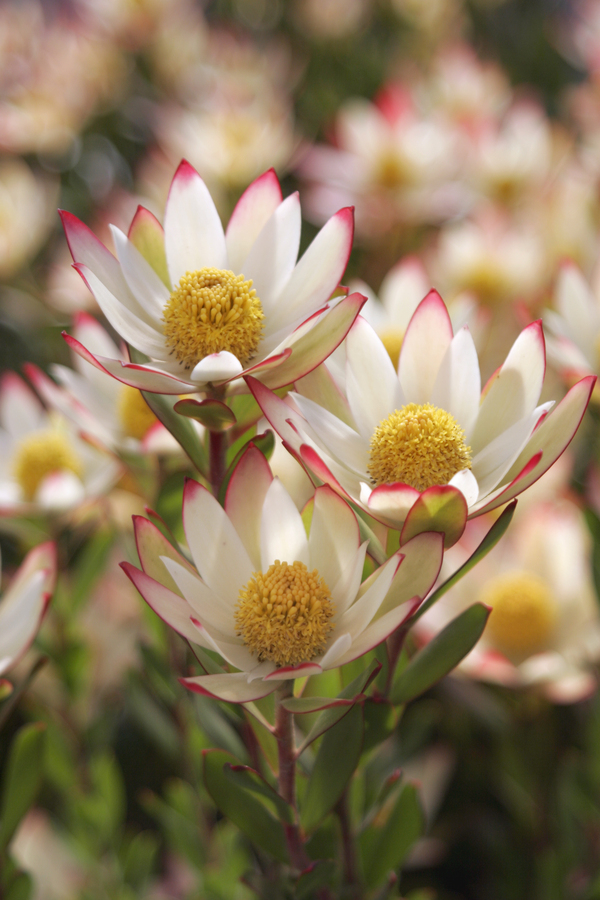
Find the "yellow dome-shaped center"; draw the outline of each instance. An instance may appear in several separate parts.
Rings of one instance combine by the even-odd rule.
[[[517,572],[500,576],[489,582],[482,593],[481,600],[492,608],[485,633],[488,640],[509,658],[522,659],[545,648],[554,630],[557,620],[557,608],[556,603],[546,582],[537,576],[526,572]]]
[[[118,416],[123,432],[126,436],[141,440],[146,434],[150,427],[158,421],[139,390],[127,385],[123,385],[118,400]]]
[[[451,414],[428,403],[422,405],[411,403],[395,411],[378,425],[371,439],[368,471],[375,485],[401,482],[421,491],[433,486],[447,484],[456,473],[471,466],[470,448],[466,445],[464,432]]]
[[[191,369],[204,357],[217,352],[227,351],[235,355],[243,366],[249,362],[256,350],[261,337],[264,316],[260,301],[252,287],[252,281],[230,271],[213,268],[204,268],[197,271],[186,273],[180,280],[178,287],[172,292],[163,312],[164,330],[167,346],[186,369]]]
[[[49,475],[59,471],[69,471],[80,477],[82,473],[82,465],[79,459],[72,449],[68,436],[55,430],[47,430],[34,433],[24,438],[17,447],[12,466],[15,478],[20,486],[25,500],[29,501],[33,500],[42,481]]]
[[[252,653],[256,653],[259,661],[271,660],[279,667],[287,665],[296,665],[313,659],[323,651],[329,634],[333,627],[330,621],[334,611],[328,587],[315,569],[311,573],[303,563],[296,561],[292,564],[276,560],[265,573],[257,572],[241,590],[235,617],[237,632]]]

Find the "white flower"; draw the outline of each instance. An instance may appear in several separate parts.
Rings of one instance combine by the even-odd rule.
[[[125,562],[123,568],[149,604],[165,621],[191,642],[216,651],[236,671],[184,679],[184,684],[194,690],[234,702],[251,701],[273,692],[282,680],[303,677],[352,661],[380,643],[414,611],[437,577],[442,558],[442,536],[424,533],[406,545],[360,585],[367,544],[361,544],[355,513],[326,485],[316,490],[309,537],[299,511],[258,450],[250,446],[237,467],[228,486],[224,510],[212,495],[195,481],[188,481],[184,492],[183,511],[184,530],[195,569],[163,537],[151,522],[138,516],[134,521],[142,571]]]
[[[516,519],[502,542],[421,618],[415,632],[428,640],[464,609],[478,601],[490,606],[492,610],[482,638],[460,665],[458,671],[469,676],[512,686],[540,685],[549,698],[557,702],[573,702],[591,693],[597,687],[592,665],[600,658],[600,614],[592,583],[589,534],[581,512],[573,503],[564,500],[538,503]],[[446,557],[447,575],[459,565],[469,552],[462,540]],[[468,529],[465,535],[474,546],[482,534],[470,534]],[[473,522],[474,532],[480,531]]]
[[[550,359],[568,381],[585,374],[598,372],[600,365],[600,301],[597,295],[588,284],[580,270],[574,263],[564,262],[560,269],[555,290],[557,311],[545,310],[544,319],[550,333],[548,339],[548,350]]]
[[[31,644],[39,628],[41,620],[50,599],[56,577],[56,547],[51,541],[38,546],[30,551],[12,579],[0,602],[0,676],[15,664]]]
[[[531,323],[516,340],[505,361],[482,391],[476,350],[467,326],[454,335],[448,313],[439,295],[434,290],[421,302],[407,329],[396,372],[380,339],[360,316],[347,338],[345,395],[324,380],[320,391],[312,390],[311,397],[291,393],[287,403],[251,379],[251,388],[265,415],[291,451],[320,479],[387,525],[403,529],[403,539],[419,530],[444,530],[449,544],[459,538],[467,517],[479,515],[508,501],[536,480],[557,459],[569,443],[586,408],[595,379],[591,376],[576,384],[551,416],[546,416],[553,403],[538,404],[545,371],[544,339],[540,322]]]
[[[94,355],[71,337],[65,338],[81,355],[128,385],[161,393],[178,394],[201,390],[208,385],[225,385],[251,372],[274,388],[288,384],[318,365],[341,342],[365,299],[358,295],[330,300],[344,271],[352,242],[353,216],[351,209],[340,210],[323,228],[300,260],[296,262],[300,237],[300,207],[297,193],[282,201],[281,188],[272,169],[254,181],[238,201],[225,234],[215,206],[201,177],[186,161],[181,163],[174,177],[166,206],[164,231],[153,215],[140,206],[127,235],[112,227],[118,261],[76,217],[63,212],[63,220],[74,262],[112,326],[128,343],[151,359],[147,365],[122,364],[121,360]]]
[[[80,437],[69,421],[57,413],[48,413],[22,379],[10,371],[3,376],[0,386],[0,510],[6,515],[30,515],[49,512],[60,512],[75,508],[86,500],[99,497],[115,482],[122,469],[115,458]]]

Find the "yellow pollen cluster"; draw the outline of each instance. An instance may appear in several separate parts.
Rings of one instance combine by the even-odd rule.
[[[456,473],[471,466],[470,447],[466,446],[464,432],[451,414],[428,403],[423,405],[411,403],[395,411],[378,425],[371,439],[368,471],[375,485],[401,482],[421,491],[435,485],[446,485]]]
[[[259,661],[270,660],[278,666],[295,665],[314,659],[324,649],[327,638],[333,627],[330,621],[334,611],[328,587],[315,569],[311,573],[303,563],[296,561],[292,564],[276,560],[265,573],[257,572],[241,590],[235,617],[237,633],[252,652],[257,654]]]
[[[380,338],[396,370],[398,369],[399,357],[404,337],[404,333],[401,329],[393,328],[389,328],[380,333]]]
[[[24,498],[28,501],[33,500],[40,485],[45,478],[54,472],[68,470],[80,477],[82,473],[82,466],[78,458],[72,450],[67,436],[53,430],[48,430],[29,435],[20,442],[13,460],[13,471],[16,479],[21,488]]]
[[[264,316],[260,301],[252,287],[252,282],[230,271],[213,268],[203,268],[197,271],[188,272],[181,278],[178,287],[172,292],[163,312],[165,337],[167,345],[186,369],[191,369],[204,357],[217,352],[227,351],[235,355],[243,366],[249,362],[255,352],[261,337]]]
[[[383,151],[378,158],[374,175],[374,179],[377,185],[385,189],[392,190],[400,188],[404,186],[410,181],[411,175],[410,167],[407,160],[401,157],[395,150],[390,148]]]
[[[557,608],[548,586],[541,578],[527,572],[517,572],[500,576],[487,584],[481,596],[481,600],[492,608],[486,629],[486,636],[491,643],[510,658],[519,660],[544,649],[555,628],[557,617]]]
[[[118,414],[122,429],[126,436],[141,440],[152,425],[158,421],[139,390],[127,385],[123,385],[118,400]]]

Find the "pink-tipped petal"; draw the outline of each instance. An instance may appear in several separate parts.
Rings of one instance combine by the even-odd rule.
[[[0,383],[0,421],[5,430],[13,437],[17,439],[44,426],[46,419],[46,412],[37,397],[20,376],[13,372],[9,371],[3,374]]]
[[[409,512],[401,531],[401,545],[422,532],[441,532],[444,536],[444,543],[446,547],[450,547],[459,540],[465,528],[468,511],[467,503],[465,497],[459,489],[449,485],[431,487],[422,493]]]
[[[171,627],[181,635],[193,643],[208,646],[199,631],[193,624],[190,619],[192,611],[189,605],[184,599],[129,563],[123,562],[121,567],[150,607]]]
[[[184,160],[180,164],[173,179],[166,204],[164,225],[166,255],[171,283],[175,287],[186,272],[193,272],[204,267],[227,268],[227,256],[223,228],[217,211],[209,191],[201,177],[191,165]]]
[[[275,691],[278,686],[279,681],[269,682],[259,680],[248,683],[247,676],[243,673],[228,673],[224,674],[207,675],[180,679],[180,683],[193,692],[227,702],[242,703],[251,702],[262,698]]]
[[[161,532],[154,523],[139,515],[132,516],[137,551],[143,571],[152,578],[163,583],[174,593],[181,594],[180,590],[169,574],[167,569],[160,557],[168,557],[185,567],[191,572],[195,573],[194,569],[173,546]]]
[[[366,320],[359,316],[350,330],[346,341],[347,359],[347,392],[349,405],[358,429],[362,435],[370,439],[376,427],[396,409],[405,404],[396,373],[388,353],[380,339]]]
[[[279,204],[266,223],[250,249],[241,269],[245,278],[252,280],[268,321],[274,311],[281,291],[293,271],[297,258],[300,242],[301,220],[300,201],[296,192]]]
[[[226,241],[229,264],[234,272],[242,272],[244,262],[253,244],[266,223],[283,199],[280,185],[274,169],[270,169],[254,181],[244,192],[236,204],[226,230]]]
[[[258,570],[261,564],[260,547],[260,522],[265,497],[273,478],[266,457],[251,443],[245,451],[233,473],[228,486],[225,501],[225,510],[248,552],[254,566]]]
[[[422,404],[429,402],[431,397],[440,366],[453,337],[452,325],[445,304],[437,291],[432,290],[419,305],[410,321],[403,341],[399,363],[399,378],[402,389],[407,401]]]

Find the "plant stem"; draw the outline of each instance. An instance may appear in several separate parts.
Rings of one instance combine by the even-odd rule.
[[[390,636],[387,640],[388,664],[388,671],[385,692],[386,696],[389,694],[393,681],[395,670],[398,660],[403,648],[407,633],[407,629],[404,625],[400,625]]]
[[[227,446],[227,438],[225,432],[215,431],[210,431],[209,436],[210,481],[211,488],[213,496],[218,497],[219,492],[223,481],[226,469],[225,462]]]
[[[336,806],[336,811],[340,825],[342,841],[343,868],[344,874],[344,884],[350,889],[347,894],[348,900],[360,900],[362,894],[356,864],[356,849],[352,832],[348,807],[347,791],[345,790]]]
[[[309,861],[304,849],[302,836],[297,821],[296,790],[295,783],[296,757],[294,735],[294,720],[293,713],[288,712],[283,706],[281,701],[292,695],[292,682],[284,680],[276,695],[276,712],[275,735],[277,740],[279,769],[278,784],[279,793],[290,805],[294,811],[296,819],[294,823],[284,825],[291,863],[297,869],[301,871],[309,866]]]

